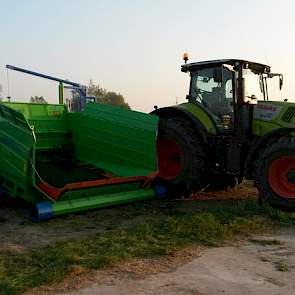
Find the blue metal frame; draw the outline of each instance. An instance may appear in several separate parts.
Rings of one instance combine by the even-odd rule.
[[[83,110],[87,102],[87,101],[91,101],[95,100],[95,97],[88,97],[86,93],[86,87],[78,83],[62,79],[44,74],[33,71],[18,67],[10,65],[6,65],[6,68],[12,70],[20,72],[31,75],[50,80],[58,82],[61,84],[71,85],[72,87],[78,91],[81,97],[80,104],[80,108],[79,112]],[[60,98],[58,103],[63,103]],[[61,98],[61,94],[59,94],[60,96]]]

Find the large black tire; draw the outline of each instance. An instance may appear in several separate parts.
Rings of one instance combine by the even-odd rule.
[[[159,177],[168,181],[170,185],[172,185],[174,193],[179,195],[188,196],[193,192],[200,190],[205,185],[206,175],[206,156],[202,145],[195,131],[190,127],[189,122],[182,118],[173,117],[171,118],[161,118],[160,120],[158,132],[158,155]],[[170,170],[172,171],[170,175]]]
[[[256,184],[259,191],[259,195],[261,200],[266,202],[273,207],[288,211],[295,211],[295,138],[289,136],[285,136],[267,146],[259,155],[256,162]]]

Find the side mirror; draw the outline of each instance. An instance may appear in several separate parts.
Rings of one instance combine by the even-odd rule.
[[[217,67],[219,68],[214,68],[213,72],[213,76],[214,82],[219,83],[221,83],[223,80],[223,74],[222,67]]]
[[[281,91],[283,84],[283,76],[282,74],[274,73],[268,73],[267,77],[269,78],[278,77],[279,77],[279,88]]]
[[[279,78],[279,89],[281,90],[283,86],[283,75],[280,75]]]

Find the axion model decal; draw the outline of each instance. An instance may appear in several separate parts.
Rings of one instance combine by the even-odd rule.
[[[266,104],[260,103],[254,106],[254,119],[258,119],[267,121],[271,121],[275,119],[279,114],[283,108],[284,107],[273,104]]]

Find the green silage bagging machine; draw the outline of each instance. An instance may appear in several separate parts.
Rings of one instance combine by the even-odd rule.
[[[44,104],[9,102],[1,102],[0,107],[0,182],[2,193],[7,194],[11,197],[20,198],[33,205],[32,216],[35,220],[45,220],[55,216],[67,213],[119,204],[158,197],[163,197],[166,193],[165,187],[159,183],[153,182],[154,174],[157,170],[156,144],[158,117],[113,106],[91,102],[92,98],[87,97],[85,91],[79,84],[11,66],[6,66],[11,69],[53,80],[59,82],[60,104]],[[75,93],[80,95],[75,104],[77,112],[63,104],[63,90],[64,84],[69,85]]]
[[[193,192],[206,188],[220,189],[237,184],[244,178],[254,180],[259,192],[259,199],[284,210],[295,211],[295,104],[285,101],[269,101],[268,86],[269,80],[275,77],[279,77],[279,89],[283,84],[283,75],[270,72],[270,67],[263,64],[237,59],[227,59],[188,63],[186,54],[181,70],[190,74],[190,88],[187,96],[188,102],[173,106],[160,108],[156,107],[151,115],[93,102],[94,97],[87,97],[85,89],[79,84],[10,66],[8,68],[49,79],[59,82],[59,105],[1,102],[0,107],[0,188],[11,196],[21,198],[33,204],[33,215],[36,220],[44,220],[60,214],[119,204],[157,197],[172,196],[188,196]],[[63,94],[64,84],[72,90],[79,93],[80,99],[64,100]]]

